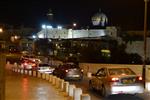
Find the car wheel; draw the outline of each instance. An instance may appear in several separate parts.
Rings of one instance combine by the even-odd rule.
[[[103,97],[107,97],[108,95],[108,94],[104,85],[103,85],[101,89],[101,94]]]

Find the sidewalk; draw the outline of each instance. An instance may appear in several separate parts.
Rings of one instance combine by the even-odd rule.
[[[69,100],[67,96],[66,98],[63,93],[59,92],[59,90],[58,90],[47,81],[45,80],[33,77],[25,76],[26,75],[21,75],[21,74],[10,71],[7,71],[6,74],[5,95],[5,100]]]

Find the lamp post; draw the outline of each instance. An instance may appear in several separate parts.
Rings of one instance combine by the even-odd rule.
[[[147,6],[149,0],[144,0],[145,5],[144,14],[144,57],[143,64],[143,68],[142,72],[143,70],[142,75],[144,82],[144,88],[145,88],[146,74],[145,75],[146,71],[146,60],[147,56],[146,58],[146,53],[147,49],[146,51],[147,47],[147,38],[146,40],[147,34],[147,8],[148,4]]]

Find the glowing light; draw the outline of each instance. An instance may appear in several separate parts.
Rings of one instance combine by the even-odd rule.
[[[0,33],[4,31],[2,30],[4,29],[0,28]]]
[[[42,25],[42,28],[45,29],[46,27],[46,25]]]
[[[31,37],[35,39],[37,37],[34,35]]]
[[[81,72],[85,71],[83,70],[82,68]]]
[[[110,53],[110,50],[108,50],[102,49],[101,52]]]
[[[47,29],[51,29],[54,28],[50,25],[46,26]]]
[[[68,71],[69,70],[65,70],[66,74]]]
[[[62,26],[57,26],[57,29],[62,29]]]
[[[115,77],[114,76],[111,80],[115,82],[120,80],[118,79],[120,78]]]
[[[14,36],[15,39],[18,39],[18,36]]]
[[[42,29],[51,29],[54,28],[50,25],[44,25],[46,24],[42,25]]]
[[[44,38],[44,35],[43,34],[39,34],[38,38],[39,37],[40,38]]]
[[[73,23],[73,26],[76,27],[78,25],[75,23]]]
[[[141,76],[137,78],[139,79],[137,80],[143,80]]]

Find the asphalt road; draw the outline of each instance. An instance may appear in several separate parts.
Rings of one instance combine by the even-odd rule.
[[[91,98],[91,100],[150,100],[150,93],[146,93],[146,91],[144,94],[136,95],[116,95],[110,96],[106,98],[101,97],[98,92],[94,91],[90,91],[88,85],[88,79],[86,78],[82,81],[70,81],[70,84],[75,84],[77,88],[78,87],[82,88],[83,92],[83,93],[87,93],[90,94]],[[7,77],[7,78],[11,79],[8,77]],[[40,80],[39,81],[40,83]]]
[[[54,88],[54,86],[47,81],[42,79],[33,77],[26,75],[21,75],[20,73],[16,73],[9,70],[7,70],[11,68],[11,66],[6,66],[6,73],[5,82],[6,80],[5,85],[5,100],[68,100],[66,96],[65,98],[64,95],[60,92]]]

